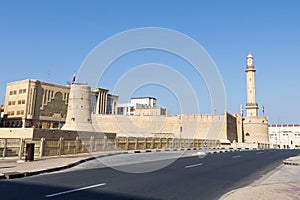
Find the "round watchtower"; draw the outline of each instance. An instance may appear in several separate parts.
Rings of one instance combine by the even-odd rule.
[[[90,93],[91,93],[91,89],[88,85],[80,84],[72,84],[70,90],[70,94],[69,98],[67,116],[65,125],[61,128],[64,130],[68,130],[85,131],[89,132],[94,131],[93,124],[92,126],[91,111],[90,104],[91,100]]]

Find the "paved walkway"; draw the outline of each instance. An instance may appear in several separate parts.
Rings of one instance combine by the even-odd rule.
[[[275,172],[272,172],[254,183],[250,186],[238,189],[230,192],[226,194],[221,197],[222,200],[241,200],[239,199],[248,200],[270,200],[268,199],[277,200],[300,200],[300,155],[298,156],[289,158],[283,162],[284,164],[276,169]]]

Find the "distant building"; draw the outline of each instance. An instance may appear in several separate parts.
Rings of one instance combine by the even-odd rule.
[[[3,121],[3,127],[25,127],[48,128],[61,128],[65,122],[67,113],[70,89],[70,86],[64,86],[31,79],[8,83],[6,89],[6,96],[4,108],[4,113],[7,117]],[[108,90],[100,88],[92,89],[91,96],[92,105],[91,108],[93,113],[102,114],[117,114],[117,106],[118,96],[108,94]]]
[[[157,99],[153,97],[133,97],[135,98],[131,98],[131,103],[134,104],[138,104],[143,105],[143,107],[151,108],[156,107],[156,103]]]
[[[296,148],[300,148],[300,124],[272,124],[274,125],[269,125],[269,128],[268,128],[270,143],[277,148],[288,149],[292,148],[292,149]]]
[[[106,113],[107,114],[113,114],[113,115],[117,114],[118,102],[118,98],[120,98],[116,95],[108,94],[107,98]]]
[[[134,97],[136,98],[131,98],[130,103],[119,104],[118,107],[118,112],[117,110],[118,115],[166,115],[166,109],[164,108],[158,107],[156,104],[157,99],[153,97]]]
[[[92,113],[95,114],[117,114],[118,100],[118,96],[107,93],[109,92],[109,90],[101,88],[96,88],[91,90],[91,97]]]

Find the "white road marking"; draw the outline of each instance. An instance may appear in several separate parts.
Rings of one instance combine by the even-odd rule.
[[[106,185],[106,183],[100,183],[102,184],[98,184],[84,187],[70,190],[62,192],[51,194],[44,196],[47,198],[57,196],[66,194],[75,192],[89,189],[102,186]]]
[[[199,166],[203,165],[203,163],[200,163],[196,164],[185,166],[185,168],[190,168]]]
[[[260,154],[265,152],[258,152],[255,154]]]
[[[240,155],[236,155],[238,156],[234,156],[232,157],[233,159],[241,157]]]

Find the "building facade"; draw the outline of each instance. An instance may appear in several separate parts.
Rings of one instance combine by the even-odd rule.
[[[120,104],[118,105],[117,114],[122,115],[143,115],[144,112],[144,115],[161,115],[157,113],[162,113],[162,115],[166,115],[166,109],[158,107],[157,107],[156,103],[157,99],[153,97],[134,97],[136,98],[131,98],[130,103],[126,103]]]
[[[131,103],[134,104],[138,104],[143,105],[143,107],[151,108],[156,107],[156,103],[157,99],[153,97],[134,97],[136,98],[131,98]]]
[[[271,144],[275,147],[285,149],[289,149],[300,148],[300,124],[272,124],[274,125],[269,125],[268,129],[270,141],[270,145]]]
[[[61,128],[65,122],[67,114],[70,90],[70,86],[64,86],[31,79],[8,83],[6,89],[6,96],[4,108],[4,114],[3,127],[16,127],[14,128],[22,127],[27,128],[31,127],[40,128]],[[108,90],[100,88],[96,88],[90,92],[91,98],[91,112],[97,114],[117,114],[117,108],[118,96],[108,94]]]
[[[6,95],[4,111],[6,116],[7,116],[4,122],[4,127],[25,127],[48,128],[57,128],[61,127],[65,120],[67,112],[67,108],[70,88],[67,86],[63,86],[29,79],[15,82],[8,83],[6,89]]]

